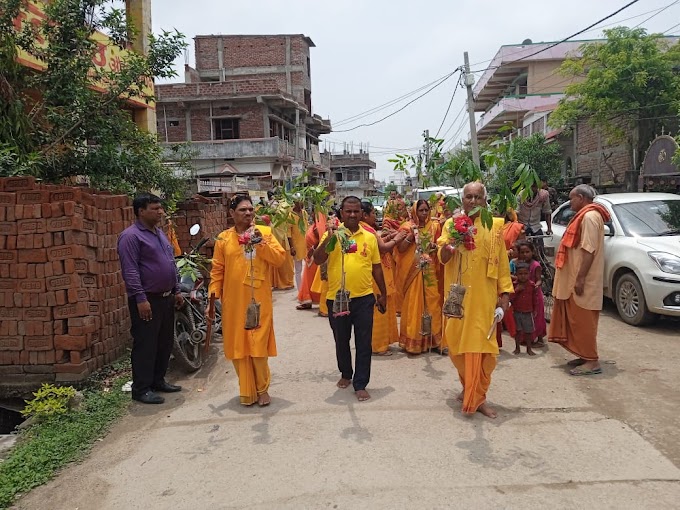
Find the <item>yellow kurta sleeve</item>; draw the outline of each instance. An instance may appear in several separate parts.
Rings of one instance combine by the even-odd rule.
[[[504,244],[500,248],[498,253],[499,261],[498,277],[497,281],[498,289],[498,294],[514,292],[514,288],[512,283],[509,260]]]
[[[286,251],[272,233],[271,229],[267,227],[258,227],[263,237],[263,241],[256,249],[260,257],[266,262],[277,268],[282,266],[286,259]]]

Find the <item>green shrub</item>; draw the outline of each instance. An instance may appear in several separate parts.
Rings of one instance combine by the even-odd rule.
[[[25,416],[30,416],[39,420],[57,415],[64,414],[69,410],[69,403],[76,394],[76,390],[70,386],[56,386],[44,383],[39,390],[33,393],[35,398],[27,402],[26,407],[20,412]]]

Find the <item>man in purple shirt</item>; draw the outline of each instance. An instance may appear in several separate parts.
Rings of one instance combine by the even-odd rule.
[[[166,236],[158,226],[164,214],[160,199],[154,195],[146,193],[136,197],[133,202],[133,208],[137,221],[121,233],[118,242],[118,252],[124,281],[126,285],[132,327],[133,345],[131,356],[133,381],[132,398],[145,404],[162,404],[165,399],[156,392],[179,392],[182,386],[169,384],[165,378],[174,339],[174,308],[183,306],[183,299],[178,286],[178,277],[173,250]]]

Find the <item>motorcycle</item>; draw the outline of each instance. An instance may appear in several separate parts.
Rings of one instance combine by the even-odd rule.
[[[200,254],[200,250],[209,239],[204,237],[190,252],[176,257],[176,265],[180,274],[180,282],[179,287],[184,299],[184,304],[175,314],[173,355],[178,364],[187,372],[197,371],[202,366],[208,330],[208,321],[205,312],[209,300],[207,279],[205,275],[209,261]],[[212,331],[221,334],[221,304],[216,300],[215,305],[215,319]],[[191,227],[190,232],[192,237],[200,233],[200,227],[197,223]]]

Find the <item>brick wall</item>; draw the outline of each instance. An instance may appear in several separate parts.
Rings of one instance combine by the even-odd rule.
[[[285,75],[282,83],[279,75],[260,75],[255,78],[236,78],[221,82],[205,82],[185,84],[175,84],[155,85],[155,94],[159,101],[185,98],[198,96],[218,99],[250,94],[254,95],[261,94],[272,94],[285,93]]]
[[[191,252],[190,243],[193,247],[206,236],[209,240],[200,252],[208,258],[212,257],[215,238],[223,231],[233,226],[233,220],[229,213],[230,198],[225,194],[222,198],[208,198],[200,196],[196,196],[192,199],[179,204],[173,220],[178,241],[183,252]],[[189,232],[190,226],[198,223],[201,227],[200,233],[192,238]]]
[[[286,36],[253,36],[223,37],[224,51],[224,66],[228,68],[274,66],[286,65]],[[206,58],[202,54],[200,58]]]
[[[628,175],[634,171],[631,145],[627,142],[616,144],[611,144],[607,141],[607,137],[598,129],[593,128],[586,120],[578,122],[576,134],[576,144],[575,148],[577,177],[589,177],[594,185],[600,185],[613,183],[618,184],[626,184]]]
[[[130,325],[124,284],[120,274],[116,248],[117,235],[132,221],[133,214],[128,197],[98,194],[88,189],[36,184],[31,177],[0,178],[0,397],[21,394],[43,382],[60,382],[81,381],[94,371],[124,355],[129,338]]]
[[[290,65],[306,65],[306,59],[309,54],[309,46],[304,36],[300,35],[264,35],[222,36],[205,36],[195,37],[196,70],[202,71],[219,69],[219,41],[222,40],[223,50],[223,66],[228,69],[233,68],[277,66],[282,66],[286,64],[286,38],[290,37],[291,56]]]
[[[291,73],[291,92],[300,103],[304,102],[304,89],[311,91],[311,81],[308,60],[310,56],[310,48],[307,39],[302,35],[272,35],[268,36],[220,36],[198,37],[195,40],[196,68],[199,72],[204,71],[217,71],[220,67],[218,53],[221,39],[223,48],[223,58],[222,65],[227,70],[235,69],[277,67],[281,68],[287,64],[286,51],[286,39],[290,37],[290,52],[289,65],[294,66],[302,66],[303,72],[297,71]],[[275,73],[240,75],[236,77],[227,77],[227,82],[243,79],[260,79],[264,77],[274,79],[278,84],[280,89],[284,91],[288,90],[285,71],[281,70]]]

